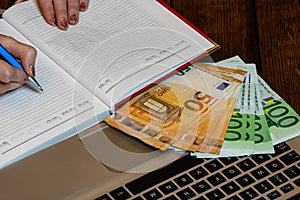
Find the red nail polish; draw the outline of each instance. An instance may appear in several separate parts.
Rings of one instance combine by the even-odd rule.
[[[24,85],[26,82],[27,84],[29,80],[27,76],[25,77],[24,77],[23,81]]]
[[[49,21],[52,26],[55,26],[56,24],[56,20],[54,16],[53,15],[51,16],[50,17]]]
[[[86,4],[83,2],[81,2],[80,6],[80,10],[85,10],[86,8]]]
[[[61,21],[61,29],[66,30],[68,26],[68,24],[66,20],[62,20],[64,21]]]
[[[70,18],[70,24],[76,24],[77,22],[77,18],[75,14],[72,14]]]

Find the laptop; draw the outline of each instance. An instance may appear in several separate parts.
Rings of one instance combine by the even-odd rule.
[[[161,152],[140,142],[133,138],[103,124],[94,126],[80,134],[24,159],[0,170],[0,199],[8,200],[13,199],[44,200],[51,199],[74,200],[95,199],[99,200],[120,199],[166,199],[170,200],[177,199],[196,199],[200,200],[219,199],[237,200],[242,199],[269,199],[300,200],[300,136],[287,142],[275,145],[275,154],[268,155],[266,154],[249,156],[212,159],[199,159],[188,154],[171,150],[165,152]]]

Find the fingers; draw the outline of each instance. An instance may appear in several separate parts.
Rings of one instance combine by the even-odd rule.
[[[80,5],[78,0],[68,0],[68,23],[72,25],[73,25],[77,24],[78,20],[79,14]]]
[[[35,76],[35,72],[34,67],[36,56],[36,50],[32,47],[29,46],[25,44],[20,43],[12,38],[0,34],[0,41],[3,46],[17,59],[21,62],[21,64],[27,73],[32,76]],[[28,82],[28,78],[26,74],[22,71],[17,68],[12,66],[3,60],[0,59],[0,94],[4,94],[4,93],[15,89]]]
[[[53,0],[54,12],[55,10],[56,23],[59,28],[63,30],[66,30],[68,27],[68,19],[67,0]],[[74,0],[77,1],[79,0]]]
[[[25,44],[21,43],[17,41],[12,38],[0,35],[0,40],[3,46],[17,59],[18,59],[25,70],[30,76],[35,76],[35,66],[34,68],[37,53],[35,49],[32,47]]]
[[[79,3],[80,7],[80,11],[86,11],[88,7],[89,0],[80,0]]]
[[[28,82],[28,79],[24,72],[16,68],[11,66],[5,62],[1,60],[0,61],[0,95],[1,95],[7,92],[15,89],[23,85],[23,84]]]
[[[26,80],[27,77],[26,77],[25,73],[18,69],[9,65],[9,64],[2,60],[0,60],[0,82],[4,84],[7,83],[7,84],[13,82],[17,82],[23,84]]]
[[[42,15],[47,23],[53,26],[57,25],[56,24],[56,20],[55,16],[54,7],[52,0],[38,0],[39,7],[41,11]]]
[[[22,87],[22,84],[15,82],[13,82],[6,84],[0,82],[0,95],[4,94],[5,93],[16,89],[20,87],[21,85]]]
[[[79,11],[85,11],[88,7],[89,0],[38,0],[39,5],[42,14],[47,23],[53,26],[57,25],[59,29],[65,30],[67,29],[69,25],[74,25],[78,23],[79,17]]]

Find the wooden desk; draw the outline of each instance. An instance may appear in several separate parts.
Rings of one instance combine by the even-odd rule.
[[[9,0],[1,0],[0,3],[0,9],[6,9],[8,5]]]
[[[165,0],[169,5],[198,27],[212,39],[216,42],[221,45],[221,49],[212,54],[212,58],[217,61],[238,55],[247,63],[256,63],[258,72],[269,85],[300,114],[300,39],[299,0],[213,0]]]

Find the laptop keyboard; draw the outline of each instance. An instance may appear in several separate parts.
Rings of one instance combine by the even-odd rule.
[[[269,155],[265,154],[241,157],[231,157],[215,159],[201,159],[191,156],[185,156],[177,160],[170,165],[147,174],[124,185],[112,191],[97,198],[97,200],[109,200],[113,199],[118,200],[128,199],[143,200],[154,200],[158,199],[173,200],[178,199],[183,200],[187,199],[208,200],[217,200],[221,199],[232,200],[250,200],[255,199],[259,200],[270,199],[300,200],[300,155],[289,147],[286,143],[281,143],[275,146],[275,154]]]

